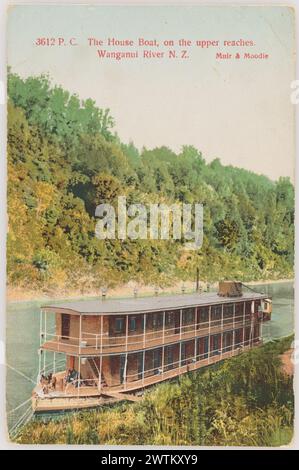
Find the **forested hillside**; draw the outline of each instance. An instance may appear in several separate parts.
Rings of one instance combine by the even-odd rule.
[[[115,124],[109,110],[99,109],[91,98],[85,101],[52,84],[47,76],[22,78],[10,72],[8,76],[8,196],[9,230],[7,242],[8,281],[10,285],[40,289],[78,288],[82,292],[102,286],[120,285],[132,279],[149,284],[167,285],[177,279],[194,279],[196,268],[200,270],[200,279],[211,281],[227,277],[245,280],[283,278],[292,276],[293,265],[294,209],[294,190],[290,180],[283,178],[274,183],[266,177],[241,169],[222,165],[218,157],[208,164],[200,151],[191,146],[183,146],[179,155],[166,147],[138,151],[132,143],[126,144],[121,142],[114,129]],[[177,201],[191,203],[200,202],[204,204],[204,241],[202,249],[188,252],[181,249],[182,241],[117,240],[101,241],[95,237],[95,207],[102,202],[116,203],[117,195],[126,195],[128,202],[158,202],[173,203]]]

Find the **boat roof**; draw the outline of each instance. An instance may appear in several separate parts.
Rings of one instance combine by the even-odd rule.
[[[207,293],[198,293],[149,297],[114,299],[106,299],[71,301],[49,305],[45,305],[40,308],[47,311],[61,312],[86,315],[106,315],[129,314],[146,313],[151,312],[166,311],[199,306],[204,306],[222,303],[232,303],[250,300],[256,300],[269,298],[269,295],[253,292],[245,293],[241,296],[235,297],[224,297],[220,296],[215,292]]]

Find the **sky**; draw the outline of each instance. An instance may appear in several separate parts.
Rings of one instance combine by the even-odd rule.
[[[282,176],[294,177],[295,139],[294,106],[290,102],[291,84],[295,77],[294,11],[287,7],[138,6],[66,6],[58,5],[32,6],[11,6],[8,13],[8,64],[23,77],[48,73],[53,81],[83,99],[92,98],[100,108],[109,108],[116,124],[115,129],[123,142],[133,141],[138,148],[152,148],[164,145],[178,152],[183,145],[193,145],[201,151],[208,162],[219,157],[222,163],[245,168],[275,180]],[[243,51],[254,53],[268,53],[268,60],[217,60],[215,49],[192,48],[189,60],[132,60],[120,61],[99,59],[95,48],[87,47],[87,37],[129,39],[157,39],[161,46],[163,39],[220,40],[253,40],[255,45]],[[37,47],[34,42],[40,37],[75,37],[78,47]]]

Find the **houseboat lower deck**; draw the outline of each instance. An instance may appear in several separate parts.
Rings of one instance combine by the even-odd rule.
[[[32,400],[33,409],[37,412],[43,412],[91,408],[123,400],[137,402],[140,398],[139,392],[143,392],[147,388],[163,381],[173,379],[178,376],[235,356],[254,347],[260,346],[262,341],[255,341],[253,345],[243,346],[232,351],[228,351],[221,354],[221,352],[214,356],[196,361],[192,361],[186,365],[179,367],[129,383],[124,391],[123,386],[103,387],[99,393],[98,383],[89,384],[83,381],[79,386],[74,385],[68,386],[64,384],[66,371],[54,375],[60,386],[56,386],[55,390],[48,389],[45,394],[42,385],[38,384],[33,391]]]

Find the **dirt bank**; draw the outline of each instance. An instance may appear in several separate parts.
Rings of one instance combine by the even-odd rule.
[[[285,374],[289,376],[295,375],[294,374],[293,354],[293,349],[288,349],[290,350],[285,351],[280,357],[282,361],[282,369]]]
[[[56,289],[47,291],[33,290],[8,286],[7,289],[7,302],[28,301],[39,300],[43,301],[51,299],[73,299],[85,297],[96,297],[101,295],[100,290],[93,290],[81,292],[79,290],[63,289]],[[138,285],[134,282],[130,282],[126,284],[110,290],[107,292],[108,297],[128,297],[133,296],[134,289],[138,287],[138,295],[154,295],[155,291],[155,286],[149,285]],[[159,294],[174,293],[182,293],[182,286],[184,285],[185,292],[194,292],[195,288],[195,283],[191,281],[186,282],[178,281],[171,286],[163,289],[159,289]],[[253,286],[270,283],[292,282],[294,279],[283,279],[279,280],[264,280],[245,282],[244,284]],[[204,292],[207,288],[207,283],[201,282],[200,285]],[[210,283],[210,287],[217,287],[218,283]]]

